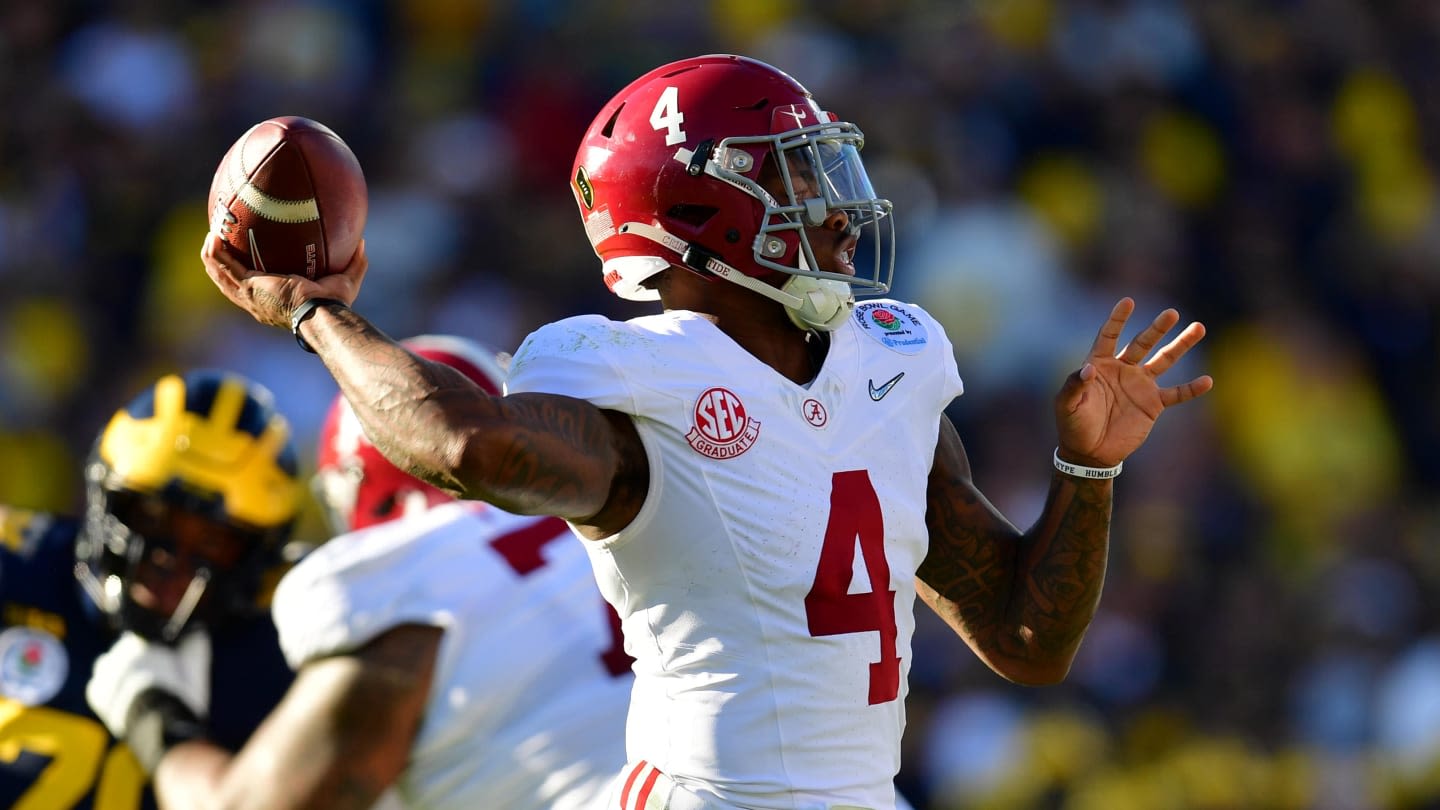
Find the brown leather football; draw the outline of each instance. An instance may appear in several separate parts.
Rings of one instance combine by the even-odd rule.
[[[361,166],[349,146],[331,129],[311,119],[294,116],[270,118],[253,126],[234,143],[221,160],[212,181],[210,226],[252,268],[266,273],[303,275],[311,279],[341,271],[354,255],[363,234],[368,208],[367,187]]]

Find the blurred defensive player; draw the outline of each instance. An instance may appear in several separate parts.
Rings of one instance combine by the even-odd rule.
[[[238,754],[201,740],[177,746],[166,755],[157,773],[157,791],[166,807],[330,810],[369,807],[383,795],[410,807],[581,810],[601,801],[624,760],[623,731],[632,678],[629,659],[621,650],[618,620],[595,587],[585,552],[561,520],[510,515],[483,503],[459,501],[393,467],[366,439],[348,404],[338,396],[327,415],[318,452],[316,490],[339,536],[322,545],[289,571],[277,589],[273,612],[287,659],[298,671],[294,686],[259,733]],[[470,382],[495,396],[504,375],[491,354],[466,339],[424,335],[404,342],[413,352],[461,371]]]
[[[238,376],[211,371],[165,376],[113,416],[98,438],[84,471],[87,501],[83,520],[0,507],[0,792],[0,807],[126,810],[156,807],[146,781],[161,743],[159,717],[173,716],[172,730],[203,735],[225,745],[241,745],[292,681],[266,608],[262,583],[276,565],[303,495],[286,421],[272,409],[269,391]],[[215,662],[199,681],[201,689],[231,696],[214,706],[176,707],[146,698],[135,702],[137,736],[117,743],[86,702],[85,689],[96,659],[119,635],[122,647],[181,644],[200,653],[208,646]]]

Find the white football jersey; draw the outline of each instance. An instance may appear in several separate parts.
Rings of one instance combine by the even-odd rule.
[[[551,518],[520,517],[474,503],[450,503],[419,515],[335,538],[316,549],[284,576],[274,596],[273,613],[287,661],[297,669],[312,660],[353,650],[398,624],[418,623],[445,629],[423,722],[396,792],[412,808],[494,808],[572,810],[595,806],[624,762],[623,731],[632,678],[613,614],[597,591],[584,550],[562,521]]]
[[[637,681],[626,730],[630,763],[646,762],[692,793],[749,808],[894,807],[913,627],[914,575],[927,550],[926,495],[942,411],[962,390],[950,342],[936,322],[916,306],[878,299],[857,305],[854,316],[835,331],[822,369],[808,387],[793,383],[742,349],[706,318],[682,310],[620,323],[589,315],[549,324],[529,336],[512,361],[507,391],[568,394],[632,416],[649,455],[651,483],[643,509],[630,526],[616,536],[585,544],[602,591],[622,617],[627,651],[636,658]]]

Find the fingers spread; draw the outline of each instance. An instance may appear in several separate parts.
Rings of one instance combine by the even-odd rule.
[[[1213,378],[1208,375],[1203,375],[1188,382],[1168,388],[1160,389],[1160,395],[1162,403],[1167,408],[1190,400],[1205,394],[1213,388]]]
[[[1157,377],[1170,369],[1192,348],[1199,343],[1206,333],[1205,327],[1200,322],[1192,322],[1175,338],[1158,352],[1145,364],[1145,368]]]
[[[1118,356],[1121,361],[1134,365],[1141,363],[1154,347],[1163,337],[1179,321],[1179,313],[1173,309],[1166,309],[1158,315],[1147,328],[1133,338],[1123,351]]]
[[[1130,297],[1124,297],[1113,307],[1109,317],[1106,322],[1101,328],[1091,348],[1091,356],[1113,357],[1120,337],[1127,322],[1135,307],[1135,302]]]

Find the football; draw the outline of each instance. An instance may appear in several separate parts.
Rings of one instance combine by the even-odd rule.
[[[251,127],[227,150],[212,179],[210,229],[221,236],[251,269],[266,273],[303,275],[312,279],[341,271],[354,255],[363,234],[368,208],[367,187],[361,166],[349,146],[331,129],[311,119],[295,116],[270,118]]]

